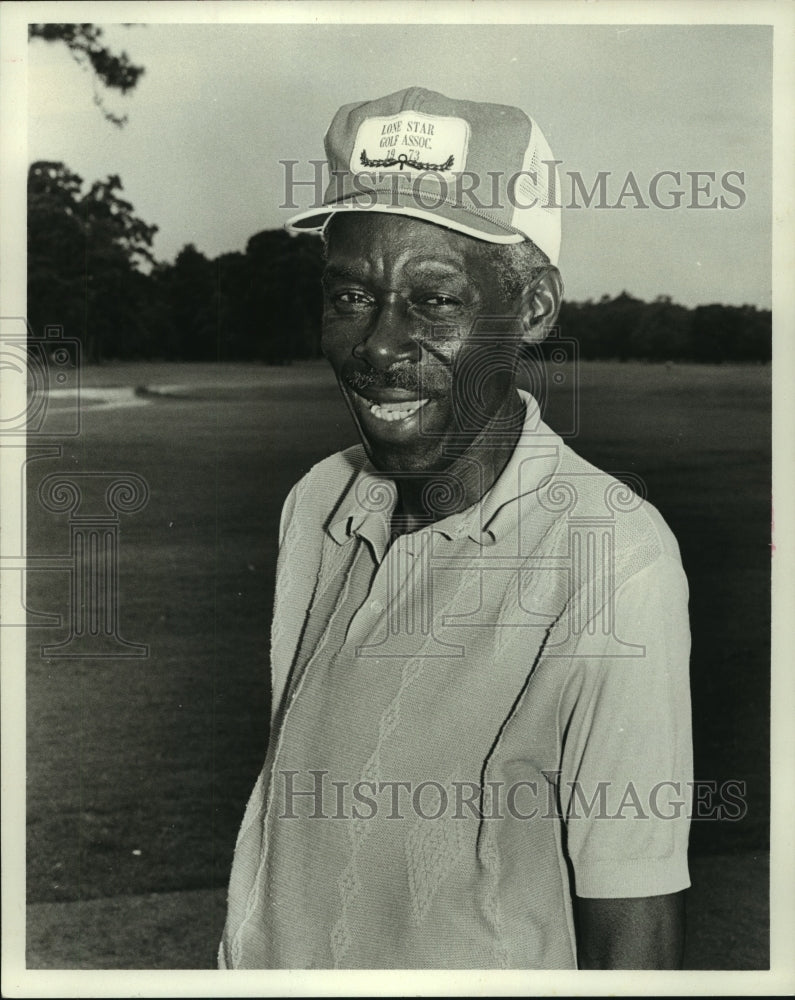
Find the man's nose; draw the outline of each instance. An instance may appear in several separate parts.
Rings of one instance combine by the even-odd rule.
[[[397,363],[408,361],[420,361],[420,346],[411,335],[412,324],[408,312],[408,304],[399,294],[391,294],[383,300],[363,338],[356,346],[353,351],[354,356],[365,361],[374,369],[385,370]]]

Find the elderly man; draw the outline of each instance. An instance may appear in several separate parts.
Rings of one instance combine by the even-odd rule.
[[[552,156],[537,125],[516,108],[457,100],[416,88],[340,109],[325,138],[332,178],[323,203],[291,221],[294,228],[322,230],[325,246],[323,345],[363,443],[323,461],[296,485],[284,505],[272,637],[273,709],[269,750],[238,835],[219,963],[226,968],[675,968],[681,961],[691,765],[687,588],[674,538],[654,508],[579,457],[540,419],[537,402],[515,384],[524,345],[542,341],[556,321],[563,287],[556,265],[561,234]]]

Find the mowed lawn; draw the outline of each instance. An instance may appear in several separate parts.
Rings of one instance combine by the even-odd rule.
[[[27,670],[28,900],[37,902],[220,887],[227,881],[237,829],[267,743],[269,629],[279,511],[289,487],[320,458],[355,441],[355,432],[324,362],[281,369],[250,366],[112,365],[85,369],[84,386],[181,386],[134,407],[85,406],[80,437],[64,440],[61,458],[29,463],[29,554],[61,556],[69,552],[69,517],[44,511],[36,495],[39,481],[50,472],[134,472],[145,479],[151,492],[145,509],[120,518],[120,633],[129,641],[149,644],[147,659],[42,659],[39,646],[65,638],[65,628],[32,628]],[[739,822],[695,822],[692,837],[694,854],[765,848],[768,816],[770,489],[770,368],[589,363],[582,365],[578,376],[579,430],[572,444],[583,456],[608,471],[639,476],[679,539],[691,590],[696,778],[745,782],[748,811]],[[69,595],[68,574],[44,569],[28,574],[30,610],[67,613]],[[551,401],[547,419],[554,426],[571,422],[568,387]]]

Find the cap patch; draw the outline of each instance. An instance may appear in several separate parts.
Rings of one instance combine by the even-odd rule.
[[[465,166],[469,136],[469,123],[463,118],[431,115],[409,110],[388,116],[366,118],[359,126],[353,146],[350,163],[351,172],[358,172],[374,169],[393,172],[410,171],[435,171],[443,173],[461,172]]]

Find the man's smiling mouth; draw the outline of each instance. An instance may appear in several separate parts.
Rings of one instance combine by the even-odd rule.
[[[366,401],[370,411],[377,419],[389,422],[393,422],[407,419],[417,412],[421,407],[427,403],[429,399],[419,399],[417,400],[379,403],[374,401]]]

